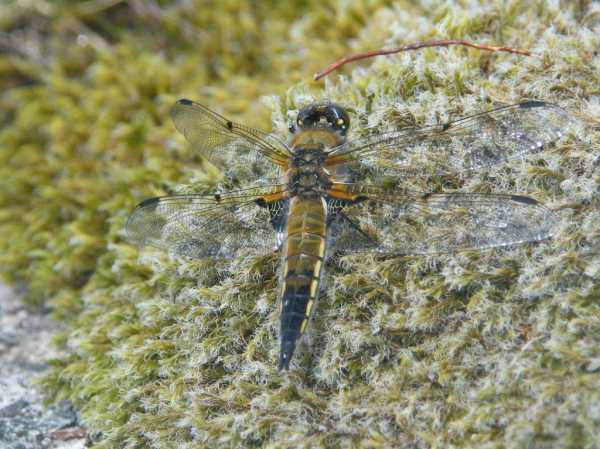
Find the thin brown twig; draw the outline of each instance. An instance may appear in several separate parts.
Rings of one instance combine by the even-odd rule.
[[[82,427],[76,426],[74,427],[70,427],[53,431],[50,435],[52,439],[59,441],[68,441],[68,440],[85,438],[87,435],[87,429]]]
[[[494,52],[501,51],[529,56],[532,53],[528,50],[502,46],[494,46],[474,43],[466,40],[436,40],[420,42],[405,45],[391,49],[385,49],[365,52],[356,54],[342,58],[329,65],[323,70],[314,75],[314,80],[318,80],[329,74],[335,70],[351,62],[376,56],[393,54],[410,50],[415,50],[428,47],[432,47],[456,45],[461,45],[487,51]]]

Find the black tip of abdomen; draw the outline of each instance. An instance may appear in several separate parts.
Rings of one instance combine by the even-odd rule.
[[[281,353],[278,367],[280,371],[283,370],[288,371],[289,369],[289,361],[290,357],[283,353]]]
[[[282,341],[280,351],[279,370],[289,370],[289,364],[293,355],[295,348],[295,339],[287,339],[287,338]]]

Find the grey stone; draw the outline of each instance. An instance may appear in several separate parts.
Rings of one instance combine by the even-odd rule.
[[[21,410],[29,405],[29,402],[22,399],[18,399],[18,400],[0,409],[0,418],[5,417],[13,417],[18,414]]]
[[[42,403],[43,398],[34,383],[48,368],[46,360],[59,355],[50,342],[52,335],[59,330],[59,324],[53,321],[47,313],[30,311],[24,308],[10,289],[0,285],[0,449],[82,449],[85,445],[85,438],[63,441],[55,441],[52,437],[52,432],[79,425],[77,415],[70,404],[65,401],[47,408]]]

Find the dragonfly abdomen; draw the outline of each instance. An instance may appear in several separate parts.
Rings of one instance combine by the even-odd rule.
[[[279,369],[288,369],[290,360],[295,349],[297,341],[304,332],[309,319],[317,301],[322,270],[326,249],[326,240],[327,206],[325,200],[318,196],[309,198],[297,196],[290,199],[287,226],[287,235],[282,250],[283,264],[281,298],[281,328],[280,332],[281,344]]]

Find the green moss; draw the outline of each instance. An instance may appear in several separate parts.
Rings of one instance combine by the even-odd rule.
[[[66,328],[55,340],[66,351],[44,383],[51,398],[73,400],[94,436],[96,448],[137,447],[516,447],[565,448],[593,447],[599,436],[600,360],[598,169],[597,119],[600,109],[599,9],[592,2],[465,2],[420,5],[385,2],[217,2],[136,2],[33,2],[30,10],[16,2],[0,7],[3,52],[0,56],[0,275],[9,282],[22,287],[27,304],[46,304]],[[277,372],[276,256],[248,257],[216,265],[205,261],[173,260],[158,251],[139,251],[123,241],[123,224],[134,205],[147,196],[182,190],[204,191],[223,181],[220,172],[200,159],[176,132],[167,115],[172,102],[182,96],[196,99],[244,123],[285,133],[286,111],[325,96],[350,108],[355,137],[367,128],[386,129],[432,122],[488,108],[491,103],[537,98],[559,103],[583,122],[561,147],[548,151],[528,165],[510,164],[500,177],[481,174],[465,181],[465,190],[504,191],[530,195],[559,210],[557,237],[550,242],[504,250],[425,258],[381,259],[347,256],[329,268],[327,286],[317,314],[297,355],[298,368],[287,374]],[[533,48],[535,57],[485,53],[456,47],[375,59],[352,66],[322,83],[310,82],[313,73],[344,53],[445,36]],[[230,168],[243,182],[244,166]]]

